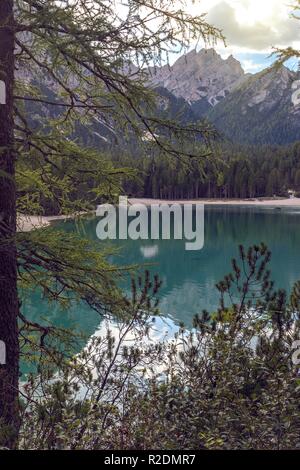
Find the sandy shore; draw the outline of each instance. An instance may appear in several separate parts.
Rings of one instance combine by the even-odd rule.
[[[300,207],[300,198],[274,199],[212,199],[185,200],[162,200],[158,199],[136,198],[130,198],[129,201],[131,204],[140,203],[147,205],[165,203],[169,204],[178,203],[180,204],[191,203],[193,204],[202,203],[206,205],[243,205],[267,207]]]
[[[190,203],[194,204],[203,203],[206,205],[238,205],[249,206],[272,207],[296,207],[300,208],[300,198],[274,199],[217,199],[180,200],[167,200],[144,198],[129,198],[128,200],[129,204],[143,204],[147,205],[164,203],[169,204],[177,203],[181,204]],[[17,228],[19,232],[27,232],[36,229],[49,226],[52,222],[60,220],[65,220],[76,217],[80,215],[86,215],[86,213],[71,215],[45,216],[30,216],[22,214],[18,214],[17,223]]]
[[[86,214],[87,213],[80,213],[82,214],[70,215],[44,216],[34,216],[30,215],[18,214],[17,221],[17,232],[27,232],[32,230],[41,228],[49,226],[52,222],[61,220],[65,220],[77,217],[78,216]]]

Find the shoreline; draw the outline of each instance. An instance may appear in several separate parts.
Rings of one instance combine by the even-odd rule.
[[[17,215],[17,232],[28,232],[37,229],[45,228],[51,225],[52,222],[59,221],[64,221],[69,219],[73,219],[79,216],[83,215],[87,215],[86,211],[81,213],[68,215],[41,216],[20,214]]]
[[[300,198],[272,199],[273,198],[253,199],[207,199],[175,200],[154,199],[148,198],[129,198],[128,201],[132,204],[143,204],[147,205],[158,204],[193,204],[216,205],[228,205],[247,206],[270,207],[300,207]]]
[[[300,208],[300,198],[272,199],[273,198],[253,199],[197,199],[171,200],[144,198],[128,198],[128,204],[143,204],[147,206],[150,206],[154,204],[194,204],[234,206],[246,206],[267,207],[280,208],[289,207]],[[50,226],[52,222],[59,221],[63,221],[75,218],[82,215],[88,215],[87,211],[82,213],[67,215],[42,216],[19,214],[17,215],[17,232],[27,232],[36,229],[44,228]]]

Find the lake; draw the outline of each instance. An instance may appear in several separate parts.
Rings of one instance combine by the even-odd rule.
[[[286,208],[279,210],[268,207],[264,208],[252,206],[222,206],[205,206],[205,239],[204,248],[200,251],[185,251],[185,240],[125,241],[104,242],[98,241],[100,250],[104,243],[110,243],[120,248],[120,254],[112,258],[112,262],[121,265],[139,264],[142,270],[147,269],[159,275],[163,283],[160,293],[160,309],[164,318],[168,319],[168,325],[175,325],[183,321],[187,327],[191,327],[193,316],[203,310],[213,311],[218,307],[219,294],[214,285],[231,271],[231,258],[238,256],[238,247],[241,243],[246,247],[252,244],[264,242],[272,252],[271,271],[275,286],[289,290],[296,281],[300,279],[300,209]],[[81,329],[88,335],[92,335],[99,327],[102,319],[85,305],[75,305],[67,311],[62,311],[60,307],[53,304],[49,305],[42,297],[41,292],[35,292],[23,299],[23,305],[26,315],[33,320],[48,318],[56,325]],[[99,219],[94,218],[84,221],[85,235],[96,240],[96,226]],[[61,222],[57,225],[67,231],[79,230],[73,221]]]

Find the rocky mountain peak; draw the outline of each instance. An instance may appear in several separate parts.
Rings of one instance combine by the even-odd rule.
[[[225,61],[229,66],[233,68],[234,72],[237,74],[244,75],[244,71],[242,67],[240,62],[235,58],[234,59],[233,55],[230,55]]]
[[[208,105],[214,106],[219,102],[238,85],[245,79],[246,75],[242,68],[240,63],[232,56],[225,60],[212,48],[208,49],[203,49],[198,52],[195,49],[183,55],[171,66],[164,66],[155,70],[150,70],[151,79],[151,83],[156,86],[161,86],[167,89],[179,98],[183,98],[191,103],[203,100],[207,101]]]

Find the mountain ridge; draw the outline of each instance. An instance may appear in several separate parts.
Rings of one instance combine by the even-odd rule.
[[[159,68],[149,68],[150,79],[150,83],[155,86],[161,86],[166,88],[178,98],[183,98],[190,103],[194,102],[205,97],[211,106],[215,106],[219,101],[237,85],[246,79],[247,75],[242,68],[240,62],[232,56],[224,59],[212,48],[210,49],[201,49],[198,53],[195,49],[179,57],[172,66],[166,65]]]
[[[180,99],[185,101],[185,113],[189,105],[191,120],[206,118],[213,123],[226,138],[240,143],[253,144],[287,144],[300,139],[300,78],[299,73],[293,71],[284,66],[269,68],[255,74],[249,74],[245,73],[239,61],[232,56],[224,59],[213,49],[203,49],[198,52],[194,50],[182,56],[171,66],[165,65],[160,68],[149,69],[150,82],[151,86],[159,90],[165,89],[173,95],[173,101]]]
[[[283,66],[275,68],[268,68],[256,74],[246,74],[239,61],[231,55],[225,60],[213,49],[203,49],[198,52],[193,50],[177,59],[173,65],[143,69],[143,74],[146,78],[146,84],[155,90],[158,96],[156,103],[157,109],[153,111],[160,117],[178,121],[184,124],[193,124],[203,119],[210,121],[225,139],[238,144],[255,145],[268,144],[285,145],[300,140],[300,73],[294,72]],[[89,128],[82,128],[75,130],[83,139],[84,143],[101,147],[115,146],[116,141],[124,142],[122,130],[117,128],[114,123],[108,123],[104,120],[96,119]],[[24,75],[17,74],[17,78],[39,87],[42,94],[51,101],[56,101],[56,90],[49,78],[37,76],[31,71]],[[51,106],[27,102],[25,107],[30,118],[39,126],[42,117],[46,115],[52,116],[54,111]],[[131,63],[122,72],[134,80],[138,69]]]

